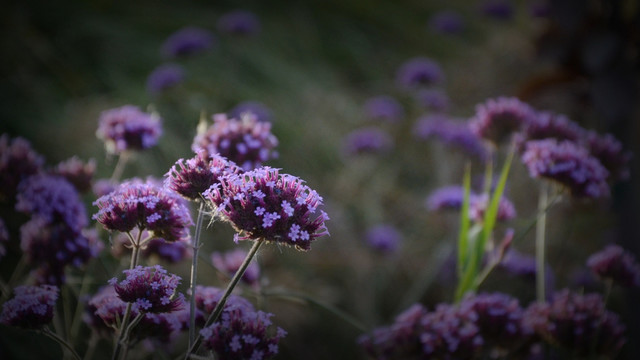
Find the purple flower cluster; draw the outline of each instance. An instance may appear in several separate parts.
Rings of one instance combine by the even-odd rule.
[[[185,77],[185,72],[183,67],[177,64],[164,64],[157,67],[149,74],[146,84],[147,90],[151,95],[157,95],[169,89],[177,86],[183,82]]]
[[[193,249],[190,243],[185,240],[183,240],[172,242],[167,242],[162,239],[155,238],[150,240],[142,250],[141,255],[146,258],[155,256],[169,263],[178,263],[185,259],[193,257]]]
[[[83,193],[87,192],[92,189],[92,182],[96,168],[96,162],[92,159],[86,162],[84,162],[75,156],[67,160],[59,163],[51,172],[54,175],[60,176],[64,178],[75,187],[78,192]]]
[[[383,224],[382,224],[369,228],[365,234],[365,241],[371,248],[382,253],[392,253],[397,250],[402,240],[402,235],[394,226]]]
[[[427,209],[431,211],[452,210],[459,210],[462,206],[464,198],[464,187],[456,185],[452,185],[439,188],[435,190],[427,197],[425,205]]]
[[[0,323],[8,325],[30,329],[39,329],[46,325],[52,321],[59,290],[56,286],[48,285],[43,285],[39,286],[19,286],[14,289],[15,297],[3,304],[2,312],[0,314]]]
[[[538,112],[534,118],[523,127],[522,133],[527,140],[540,140],[549,138],[553,138],[559,140],[565,140],[578,141],[585,136],[585,130],[577,124],[564,115],[546,111]]]
[[[219,181],[219,178],[227,174],[241,171],[236,166],[217,154],[210,154],[205,151],[201,151],[192,158],[185,160],[180,158],[165,176],[165,186],[179,194],[185,198],[192,201],[201,199],[202,194],[210,187]]]
[[[278,140],[271,132],[271,123],[258,121],[257,117],[250,113],[246,113],[239,119],[229,118],[224,114],[217,114],[213,116],[214,123],[203,133],[197,135],[192,145],[192,151],[197,152],[204,150],[211,154],[218,154],[241,166],[245,170],[250,170],[260,166],[265,162],[277,157],[277,153],[274,149],[278,144]]]
[[[185,27],[172,34],[167,38],[162,46],[162,52],[165,57],[173,58],[193,55],[196,54],[201,53],[211,48],[214,42],[214,36],[210,31],[196,27]]]
[[[640,266],[636,261],[633,255],[627,252],[621,247],[617,245],[610,245],[602,250],[590,256],[587,261],[587,265],[598,277],[612,280],[616,283],[626,287],[640,286]]]
[[[534,110],[527,104],[515,98],[501,97],[493,99],[489,99],[484,103],[476,105],[475,114],[469,121],[469,126],[473,133],[480,137],[490,141],[495,144],[499,144],[510,137],[514,133],[519,131],[535,120],[536,114]]]
[[[243,118],[245,113],[250,113],[257,118],[258,121],[263,122],[271,122],[273,117],[272,112],[267,106],[260,102],[256,101],[245,101],[238,104],[233,108],[229,112],[229,117],[238,119]]]
[[[489,195],[485,193],[484,194],[474,195],[470,196],[469,203],[469,215],[470,219],[476,222],[482,222],[487,208],[488,208],[490,201]],[[512,202],[503,195],[498,203],[497,221],[508,221],[514,219],[517,214],[514,206]]]
[[[473,133],[469,129],[465,124],[449,120],[447,116],[439,114],[425,116],[418,119],[414,126],[413,133],[417,138],[425,140],[433,138],[440,140],[445,144],[452,147],[458,148],[471,155],[483,160],[487,157],[487,152],[480,138]]]
[[[235,274],[240,267],[246,257],[247,253],[245,250],[239,248],[224,253],[216,252],[212,253],[211,258],[211,262],[215,268],[230,278]],[[256,261],[250,263],[242,277],[241,281],[250,286],[255,287],[259,285],[260,269]]]
[[[18,184],[24,179],[41,171],[44,164],[44,158],[32,149],[31,144],[26,140],[20,137],[12,139],[5,133],[0,136],[0,202],[13,202]]]
[[[217,22],[217,27],[219,31],[230,34],[248,36],[257,34],[260,30],[261,25],[257,16],[251,12],[243,10],[235,10],[222,15]]]
[[[366,101],[363,107],[364,113],[367,118],[373,120],[378,121],[397,122],[403,119],[405,114],[402,105],[393,97],[385,95],[370,98]]]
[[[442,83],[444,80],[444,74],[438,63],[426,57],[417,57],[409,60],[402,64],[399,68],[396,75],[396,82],[400,88],[411,90],[431,85]]]
[[[521,158],[532,177],[544,177],[559,182],[568,188],[573,196],[580,197],[599,198],[609,195],[609,187],[606,181],[609,173],[596,158],[592,157],[586,149],[570,141],[558,141],[554,139],[527,141]]]
[[[108,110],[102,112],[99,119],[99,126],[96,133],[97,137],[105,142],[105,146],[108,152],[114,154],[118,154],[130,150],[143,150],[155,146],[162,133],[161,122],[159,117],[142,111],[137,107],[132,105],[126,105],[121,107]]]
[[[175,193],[156,185],[149,181],[145,183],[135,180],[122,183],[112,192],[97,199],[94,203],[100,210],[92,216],[109,231],[129,232],[136,228],[141,231],[146,229],[155,237],[161,238],[169,242],[189,238],[189,227],[193,224],[191,217],[183,199]]]
[[[603,166],[607,169],[612,180],[628,180],[630,175],[629,162],[632,156],[630,152],[624,151],[622,143],[610,134],[600,135],[590,130],[585,136],[586,147],[588,148],[591,155],[598,159]]]
[[[454,185],[452,186],[447,186],[437,189],[429,195],[426,201],[426,206],[429,211],[453,210],[459,210],[462,206],[464,198],[464,187]],[[469,215],[470,219],[476,222],[482,222],[484,218],[484,214],[489,204],[490,200],[488,194],[476,194],[471,192],[469,196]],[[508,221],[516,217],[516,211],[512,202],[503,195],[498,204],[497,221]]]
[[[202,326],[205,322],[205,316],[212,313],[223,294],[225,290],[214,287],[197,285],[195,299],[196,303],[196,307],[199,313],[196,319],[197,323]],[[244,310],[251,311],[255,309],[249,301],[242,297],[232,294],[227,299],[224,306],[225,310],[229,307],[234,308],[243,308]]]
[[[597,355],[611,358],[615,356],[625,342],[624,334],[625,328],[621,323],[617,315],[606,310],[602,297],[598,294],[592,294],[580,295],[564,290],[555,294],[551,303],[534,303],[525,311],[525,318],[528,324],[543,340],[566,349],[571,352],[573,356],[582,358],[591,355]]]
[[[437,33],[446,34],[457,34],[463,31],[465,26],[462,16],[458,12],[450,10],[444,10],[436,13],[430,17],[428,24],[430,29]]]
[[[344,150],[347,155],[354,155],[368,153],[383,153],[389,151],[393,146],[394,141],[393,140],[388,133],[378,128],[372,127],[366,127],[354,131],[348,134],[343,141],[343,146]]]
[[[450,104],[449,98],[445,92],[439,89],[422,89],[415,94],[415,97],[418,103],[424,108],[428,110],[439,112],[445,111],[449,108]]]
[[[126,277],[120,283],[116,277],[109,281],[114,287],[117,294],[123,302],[133,303],[133,309],[142,312],[158,313],[171,312],[179,309],[184,306],[184,298],[182,294],[175,296],[176,289],[180,282],[181,278],[172,274],[168,274],[166,270],[158,265],[150,267],[135,266],[135,268],[123,271]]]
[[[214,184],[204,195],[206,199],[212,202],[223,219],[229,221],[240,234],[236,234],[236,240],[259,239],[293,246],[300,250],[308,250],[315,239],[328,233],[324,222],[329,219],[326,213],[321,210],[319,216],[311,218],[323,204],[323,198],[314,190],[305,185],[303,180],[291,175],[279,173],[278,169],[263,167],[255,170],[239,174],[232,174],[221,179],[219,184]]]

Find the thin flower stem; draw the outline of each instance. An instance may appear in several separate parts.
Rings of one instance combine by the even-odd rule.
[[[46,327],[42,328],[42,333],[58,343],[59,344],[65,349],[77,360],[81,360],[81,358],[73,348],[66,341]]]
[[[122,175],[127,162],[128,162],[129,158],[130,157],[129,152],[125,151],[126,152],[122,152],[118,157],[118,160],[115,167],[111,177],[110,180],[116,182],[114,181],[119,181],[119,180]]]
[[[251,261],[264,241],[262,238],[254,241],[253,245],[240,267],[236,272],[234,276],[231,280],[222,296],[216,305],[216,306],[203,327],[206,328],[216,321],[222,312],[227,299],[244,274]],[[192,345],[186,352],[185,359],[189,359],[192,353],[197,352],[198,349],[202,340],[202,335],[198,334]]]
[[[548,182],[543,181],[540,186],[540,190],[538,204],[538,219],[536,225],[536,289],[537,301],[542,303],[546,301],[545,288],[545,242],[546,220],[546,211],[548,200]]]
[[[190,284],[191,297],[190,298],[190,311],[189,334],[189,341],[188,343],[190,349],[193,344],[195,339],[195,316],[196,306],[195,301],[197,277],[197,273],[198,255],[200,246],[199,242],[201,234],[202,224],[204,216],[204,210],[205,202],[201,199],[198,211],[198,215],[196,223],[195,234],[192,240],[193,251]]]
[[[128,351],[128,347],[129,337],[132,330],[141,320],[144,316],[144,313],[140,312],[139,312],[134,319],[127,327],[124,332],[124,334],[121,341],[122,341],[124,348],[122,354],[122,359],[126,359],[126,355]]]

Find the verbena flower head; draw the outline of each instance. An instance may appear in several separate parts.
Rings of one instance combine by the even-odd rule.
[[[570,120],[567,116],[547,111],[539,112],[533,117],[531,121],[525,124],[523,128],[523,132],[527,140],[540,140],[549,138],[553,138],[559,140],[564,140],[579,141],[585,134],[585,129],[576,123]]]
[[[534,110],[527,104],[513,97],[500,97],[493,99],[489,99],[485,102],[476,106],[475,115],[469,120],[469,126],[473,133],[480,137],[490,141],[495,144],[499,144],[508,139],[512,134],[521,130],[534,120],[536,115]]]
[[[223,294],[225,290],[215,287],[197,285],[195,299],[197,308],[201,313],[208,314],[212,313]],[[253,311],[255,310],[253,306],[249,301],[242,297],[232,294],[227,299],[224,306],[224,309],[231,308],[242,308],[248,311]],[[201,316],[202,325],[204,324],[205,318]]]
[[[442,83],[444,80],[444,74],[438,63],[426,57],[417,57],[409,60],[401,65],[396,74],[396,82],[400,88],[411,90],[431,85]]]
[[[197,200],[201,199],[203,193],[214,184],[218,182],[220,177],[230,173],[239,171],[235,164],[231,163],[226,159],[216,154],[209,154],[205,151],[201,151],[189,160],[179,159],[176,163],[165,176],[165,186],[189,200]]]
[[[464,21],[462,17],[458,12],[451,10],[443,10],[445,11],[440,11],[431,16],[428,22],[429,28],[435,32],[443,34],[457,34],[463,31],[465,26]]]
[[[4,246],[9,240],[9,233],[5,223],[3,219],[0,216],[0,261],[5,254],[6,256],[6,250]]]
[[[506,20],[510,19],[513,15],[514,10],[512,5],[510,2],[503,0],[486,0],[481,6],[481,10],[484,15],[500,20]]]
[[[344,150],[347,155],[353,155],[369,153],[383,153],[389,151],[393,147],[394,142],[390,135],[381,129],[373,127],[367,127],[352,131],[343,139],[343,146]]]
[[[624,336],[625,328],[616,314],[606,310],[602,297],[598,294],[590,294],[582,295],[573,293],[565,290],[555,294],[552,301],[548,303],[534,303],[526,310],[525,317],[527,322],[541,338],[554,345],[559,346],[569,351],[576,357],[583,357],[595,355],[614,358],[626,340]]]
[[[366,101],[363,107],[365,116],[369,119],[378,121],[397,122],[403,119],[405,114],[404,109],[400,103],[393,97],[385,95],[370,98]]]
[[[39,286],[19,286],[14,289],[15,296],[3,304],[2,313],[0,313],[0,323],[8,325],[30,329],[38,329],[43,327],[52,321],[59,290],[56,286],[48,285],[43,285]]]
[[[485,213],[490,203],[490,199],[487,193],[482,193],[484,194],[470,196],[469,207],[469,218],[476,222],[483,222]],[[498,210],[496,220],[499,221],[508,221],[514,219],[517,214],[513,203],[503,195],[498,204]]]
[[[126,276],[124,280],[119,283],[116,277],[110,280],[110,284],[114,286],[115,290],[120,298],[126,302],[133,303],[133,308],[142,312],[161,313],[174,311],[184,306],[184,298],[182,294],[175,296],[176,289],[180,282],[181,278],[173,274],[168,274],[166,270],[158,265],[150,267],[137,266],[133,269],[123,271]]]
[[[380,224],[368,229],[365,234],[365,241],[371,248],[382,253],[392,253],[396,251],[402,241],[402,234],[393,226],[384,224]]]
[[[263,122],[271,122],[273,117],[272,111],[267,106],[260,102],[256,101],[245,101],[238,104],[233,108],[229,112],[229,117],[232,118],[240,119],[247,115],[244,113],[249,113],[256,117],[257,120]]]
[[[612,280],[616,283],[625,287],[640,286],[640,266],[636,261],[635,257],[631,253],[627,252],[621,247],[617,245],[609,245],[602,250],[590,256],[587,261],[587,265],[598,277]]]
[[[261,25],[257,16],[251,12],[243,10],[236,10],[224,14],[220,17],[217,23],[217,27],[220,32],[238,35],[248,36],[257,34],[260,30]]]
[[[97,199],[94,203],[100,210],[92,216],[109,231],[129,232],[136,228],[140,230],[148,230],[155,237],[161,238],[169,242],[189,238],[189,227],[193,224],[191,217],[183,199],[175,193],[156,185],[149,181],[145,183],[134,180],[122,183],[112,192]]]
[[[99,119],[99,125],[96,134],[98,138],[104,141],[107,152],[114,154],[119,154],[125,151],[134,150],[134,151],[147,149],[156,145],[162,133],[161,121],[158,116],[144,112],[136,106],[130,105],[126,105],[121,107],[108,110],[102,112]]]
[[[610,134],[600,135],[590,130],[585,136],[586,145],[591,155],[598,159],[603,166],[609,171],[611,181],[628,180],[630,175],[629,163],[633,154],[624,150],[621,142]]]
[[[26,140],[20,137],[12,139],[5,133],[0,136],[0,202],[13,202],[18,185],[21,181],[34,174],[41,172],[44,164],[44,158],[32,149],[31,144]]]
[[[240,267],[246,257],[247,253],[245,250],[238,248],[224,253],[216,252],[212,253],[211,258],[211,262],[215,268],[230,278],[235,274]],[[254,287],[258,286],[260,274],[260,269],[257,262],[253,261],[249,265],[242,277],[241,280],[248,285]]]
[[[456,185],[452,185],[439,188],[432,192],[426,199],[426,206],[428,210],[432,211],[449,210],[447,209],[455,210],[459,210],[462,206],[464,198],[464,187]]]
[[[172,34],[167,38],[162,46],[162,52],[164,56],[171,58],[181,57],[193,55],[204,52],[212,47],[214,42],[214,36],[210,31],[197,27],[185,27]]]
[[[178,263],[185,259],[190,259],[193,255],[193,250],[191,244],[185,240],[183,240],[172,242],[167,242],[162,239],[156,238],[150,240],[142,250],[141,255],[146,258],[156,257],[169,263]]]
[[[608,196],[609,192],[609,187],[606,181],[609,174],[596,158],[592,157],[586,149],[570,141],[563,141],[559,142],[554,139],[528,141],[525,145],[521,158],[532,177],[543,177],[557,182],[567,187],[573,196],[578,197],[598,198]]]
[[[278,145],[278,140],[271,132],[271,123],[258,121],[251,113],[246,113],[239,119],[229,118],[224,114],[217,114],[213,116],[214,123],[203,133],[197,135],[192,146],[194,153],[204,150],[211,154],[218,154],[237,164],[244,170],[250,170],[260,166],[267,161],[276,158],[278,155],[274,148]]]
[[[60,176],[64,178],[75,187],[78,192],[83,193],[87,192],[92,189],[92,183],[96,168],[95,160],[91,159],[86,162],[83,161],[76,156],[75,156],[58,164],[51,172],[54,175]]]
[[[240,174],[232,174],[221,179],[220,185],[214,185],[204,194],[206,199],[212,202],[221,216],[232,224],[237,231],[236,240],[259,239],[293,246],[300,250],[308,250],[314,240],[328,233],[325,223],[329,218],[327,214],[321,210],[319,215],[315,216],[319,207],[323,205],[323,199],[317,192],[305,185],[303,180],[291,175],[279,173],[278,169],[263,167],[258,169]]]
[[[185,71],[183,67],[177,64],[170,64],[164,64],[157,67],[151,72],[147,78],[146,86],[149,93],[153,95],[157,95],[167,90],[175,87],[181,84],[185,78]]]
[[[434,114],[421,117],[417,121],[414,126],[413,132],[416,137],[423,140],[434,139],[440,140],[449,147],[458,148],[468,154],[476,157],[483,161],[487,156],[487,152],[480,138],[472,132],[469,129],[465,124],[450,120],[447,116],[440,114]]]
[[[423,352],[427,357],[442,358],[457,358],[461,359],[470,358],[481,350],[484,343],[480,328],[476,322],[477,316],[474,312],[467,309],[447,304],[439,304],[433,312],[427,313],[422,320],[422,327],[420,336]]]
[[[450,105],[450,101],[449,98],[445,92],[439,89],[422,89],[415,94],[415,97],[418,104],[425,109],[437,112],[440,112],[448,110]]]

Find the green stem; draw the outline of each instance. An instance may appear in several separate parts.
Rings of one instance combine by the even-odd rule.
[[[200,246],[199,242],[201,234],[202,224],[204,216],[204,208],[205,202],[201,199],[198,211],[198,215],[196,225],[194,238],[192,240],[193,254],[190,281],[190,288],[191,292],[190,299],[190,311],[189,334],[189,341],[188,343],[190,349],[193,344],[195,339],[195,329],[196,325],[195,321],[196,303],[196,293],[197,273],[198,255]]]
[[[221,298],[216,305],[216,306],[203,327],[206,328],[216,321],[222,312],[227,299],[244,274],[251,261],[264,241],[264,239],[257,239],[250,250],[240,267],[236,272],[234,276],[231,280]],[[198,350],[203,337],[199,333],[194,341],[194,342],[189,348],[186,353],[185,359],[189,359],[190,355]]]
[[[42,333],[58,343],[59,344],[70,353],[77,360],[81,360],[80,356],[77,353],[66,341],[46,327],[42,329]]]
[[[546,301],[545,288],[545,243],[546,221],[546,210],[548,203],[548,183],[544,181],[541,183],[538,202],[538,219],[536,225],[536,235],[535,239],[536,249],[536,289],[537,301],[542,303]]]
[[[123,173],[125,166],[128,161],[129,157],[129,152],[125,151],[118,156],[118,160],[115,167],[111,177],[110,180],[114,182],[119,181],[119,180]]]
[[[139,312],[134,319],[126,328],[122,337],[122,341],[124,348],[122,352],[122,360],[126,359],[129,344],[128,343],[131,331],[141,320],[144,316],[144,313],[140,312]]]

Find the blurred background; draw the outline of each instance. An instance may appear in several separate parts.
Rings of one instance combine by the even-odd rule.
[[[457,235],[458,215],[428,212],[424,200],[437,187],[461,183],[465,163],[472,161],[472,174],[481,177],[485,165],[463,152],[417,138],[414,127],[420,117],[436,114],[463,120],[473,116],[475,105],[497,96],[516,96],[538,109],[560,112],[586,128],[613,134],[632,152],[639,155],[640,6],[636,0],[482,1],[384,1],[380,0],[256,1],[30,1],[4,1],[0,8],[0,133],[25,137],[51,166],[75,155],[84,160],[96,159],[96,178],[109,178],[116,163],[95,135],[101,111],[129,104],[159,112],[164,130],[158,146],[135,155],[125,170],[124,177],[162,177],[179,158],[188,158],[201,114],[228,113],[248,101],[263,110],[279,142],[279,158],[268,164],[302,178],[324,197],[330,236],[317,241],[310,252],[265,245],[258,259],[268,288],[299,292],[345,311],[369,328],[390,323],[394,316],[416,301],[430,306],[452,300],[456,279],[451,257]],[[577,280],[588,255],[615,241],[636,255],[640,252],[640,196],[638,184],[638,155],[631,163],[631,180],[614,186],[610,200],[595,202],[563,201],[551,210],[548,222],[548,259],[554,273],[554,287],[602,291],[598,284],[585,285]],[[290,333],[281,343],[279,359],[353,359],[365,357],[355,341],[362,332],[328,311],[309,302],[270,298],[265,305],[276,324]],[[537,191],[524,166],[515,161],[506,190],[519,216],[496,231],[512,226],[517,234],[514,249],[533,255],[533,232],[525,231],[536,213]],[[397,71],[408,59],[426,57],[440,65],[444,79],[430,88],[446,98],[444,107],[431,106],[397,83]],[[640,351],[634,340],[640,336],[638,290],[616,290],[608,306],[622,316],[629,340],[620,358],[633,359]],[[195,55],[172,57],[162,50],[168,37],[184,27],[198,27],[212,32],[212,46]],[[535,298],[534,282],[495,271],[481,290],[509,292],[526,305]],[[391,139],[384,151],[350,153],[347,138],[355,130],[373,127],[382,131]],[[399,234],[399,247],[394,252],[380,252],[365,242],[366,231],[380,224],[392,226]],[[371,98],[385,95],[397,100],[403,110],[394,121],[374,119],[364,106]],[[205,231],[203,254],[234,248],[231,228],[216,225]],[[235,10],[249,11],[259,20],[248,31],[225,27],[222,17]],[[182,80],[166,86],[151,82],[151,72],[168,63],[182,68]],[[201,283],[223,287],[211,265],[201,265]],[[187,280],[188,263],[170,268]],[[93,214],[95,196],[86,195],[88,213]]]

